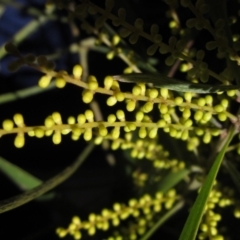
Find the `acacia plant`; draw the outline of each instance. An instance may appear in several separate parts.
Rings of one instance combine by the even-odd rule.
[[[73,239],[90,239],[104,230],[107,240],[122,240],[149,239],[166,220],[174,216],[184,206],[187,219],[182,232],[176,233],[180,240],[201,239],[217,240],[230,239],[239,239],[231,232],[233,224],[239,224],[240,213],[239,190],[239,163],[240,145],[238,140],[239,124],[239,108],[240,62],[239,5],[238,1],[214,0],[210,1],[172,0],[159,1],[158,8],[153,12],[160,20],[157,24],[151,20],[151,7],[144,9],[149,14],[135,17],[133,9],[124,1],[105,0],[106,2],[83,0],[79,1],[63,0],[59,1],[49,0],[46,5],[47,13],[58,18],[58,13],[65,16],[70,26],[80,33],[80,45],[77,41],[69,47],[71,52],[80,52],[80,60],[73,66],[71,72],[59,68],[48,55],[23,54],[16,46],[17,42],[10,42],[5,45],[6,52],[14,56],[15,60],[9,63],[9,71],[15,71],[24,66],[40,72],[39,87],[46,89],[53,83],[59,88],[64,88],[69,83],[82,90],[82,96],[78,103],[85,109],[76,116],[71,116],[64,122],[60,112],[54,112],[36,126],[31,126],[20,113],[16,113],[13,118],[4,120],[0,132],[2,139],[9,134],[14,135],[14,144],[16,148],[24,148],[26,138],[35,138],[51,137],[54,144],[60,144],[68,134],[74,142],[81,138],[90,143],[79,160],[62,174],[23,194],[1,203],[0,211],[4,212],[19,206],[41,195],[69,177],[79,166],[88,153],[93,150],[93,144],[104,146],[109,143],[114,157],[115,151],[125,152],[125,160],[130,163],[130,174],[134,188],[132,197],[124,202],[114,202],[112,208],[105,207],[101,212],[90,213],[87,219],[74,212],[68,226],[62,227],[56,226],[56,233],[61,238],[71,235]],[[93,75],[89,69],[86,51],[100,51],[103,59],[107,58],[113,67],[98,65],[103,69],[105,77]],[[89,36],[93,38],[85,46],[81,41]],[[103,118],[99,117],[99,109],[103,109]],[[98,103],[99,108],[94,107],[94,103]]]

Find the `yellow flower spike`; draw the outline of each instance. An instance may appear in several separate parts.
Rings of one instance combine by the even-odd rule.
[[[73,235],[74,239],[77,240],[82,238],[82,235],[80,231],[75,231]]]
[[[80,79],[80,78],[82,75],[83,70],[81,65],[75,65],[73,68],[73,75],[76,79]]]
[[[113,84],[114,79],[113,78],[112,76],[106,76],[104,80],[104,84],[105,88],[109,90],[112,86]]]
[[[72,116],[70,116],[70,118],[69,116],[67,120],[68,124],[75,124],[76,123],[76,119]]]
[[[153,109],[154,104],[152,102],[148,102],[144,104],[143,109],[145,113],[148,113],[152,111]]]
[[[192,99],[192,93],[188,92],[186,92],[185,94],[184,92],[184,97],[186,101],[190,103]]]
[[[145,138],[147,136],[147,132],[145,127],[140,127],[139,132],[138,134],[140,138]]]
[[[227,116],[225,112],[222,112],[218,114],[218,119],[223,122],[227,120]]]
[[[113,208],[115,212],[119,212],[121,209],[121,204],[119,203],[114,203]]]
[[[150,89],[149,93],[149,97],[152,99],[153,99],[157,98],[159,93],[157,89]]]
[[[88,230],[88,234],[91,236],[93,236],[96,232],[96,228],[93,226],[91,226]]]
[[[213,101],[213,97],[210,95],[206,95],[205,98],[206,104],[211,106]]]
[[[124,111],[120,110],[119,109],[116,113],[117,118],[121,121],[125,121],[125,115]]]
[[[34,134],[37,138],[41,138],[44,137],[45,133],[43,129],[39,127],[34,129]]]
[[[101,213],[103,217],[107,218],[108,217],[110,216],[111,212],[107,209],[103,209]]]
[[[167,124],[165,120],[164,119],[160,119],[157,123],[157,126],[160,128],[162,128],[166,126]]]
[[[137,239],[137,235],[135,233],[131,233],[129,237],[130,240],[136,240]]]
[[[25,142],[24,134],[23,133],[19,133],[19,135],[18,133],[14,140],[14,146],[17,148],[22,148],[24,146]]]
[[[57,78],[55,81],[55,84],[57,88],[64,88],[66,86],[66,82],[65,79],[61,78]]]
[[[123,93],[119,91],[114,94],[118,102],[121,102],[125,100],[125,96],[124,93]]]
[[[115,80],[114,80],[112,84],[112,90],[115,91],[120,91],[120,89],[119,82]]]
[[[107,231],[109,229],[109,225],[108,221],[104,221],[106,222],[103,222],[102,230],[105,231]]]
[[[110,96],[107,100],[107,102],[106,102],[108,106],[114,106],[117,102],[117,98],[114,96]]]
[[[184,130],[181,135],[181,139],[183,140],[187,140],[189,135],[189,131],[188,130]]]
[[[74,216],[72,219],[72,222],[76,225],[80,225],[81,224],[81,220],[78,216]]]
[[[225,111],[224,110],[223,106],[219,104],[219,105],[214,106],[214,110],[218,113],[223,112],[221,111]]]
[[[236,90],[228,90],[227,93],[228,96],[231,97],[235,96],[236,94]]]
[[[162,114],[164,114],[168,112],[168,106],[163,104],[159,104],[159,109]]]
[[[138,111],[135,116],[136,120],[136,121],[141,122],[142,121],[144,117],[144,113],[142,111]]]
[[[92,91],[90,90],[85,89],[85,90],[82,91],[82,98],[83,102],[87,104],[92,102],[93,98],[94,95]]]
[[[54,122],[53,118],[50,116],[46,118],[44,122],[44,125],[49,128],[52,128],[50,127],[54,126],[55,123]]]
[[[108,52],[106,55],[106,57],[108,60],[112,60],[114,58],[115,54],[115,52],[113,51]]]
[[[193,123],[191,119],[187,119],[184,123],[184,126],[188,128],[192,126]]]
[[[158,132],[158,128],[154,128],[150,130],[148,134],[149,138],[153,138],[152,139],[156,137]]]
[[[128,203],[129,206],[131,207],[135,207],[137,204],[138,203],[136,199],[130,199]]]
[[[14,127],[14,122],[12,120],[8,119],[7,119],[3,121],[2,125],[4,130],[9,131],[11,131]]]
[[[84,114],[79,114],[77,118],[78,123],[80,124],[84,124],[86,122],[86,118]]]
[[[35,136],[35,134],[33,130],[27,132],[28,136],[33,137]]]
[[[215,227],[210,227],[209,231],[210,229],[210,234],[213,236],[217,235],[218,231]]]
[[[222,99],[221,101],[221,105],[226,109],[228,107],[229,103],[230,102],[226,99]]]
[[[217,236],[213,236],[212,239],[213,240],[224,240],[224,237],[221,235],[215,235]]]
[[[197,101],[197,105],[201,107],[203,107],[206,103],[206,102],[205,98],[199,98]]]
[[[134,111],[136,107],[136,102],[133,100],[131,100],[127,102],[126,109],[130,112]]]
[[[208,225],[204,223],[202,223],[200,227],[200,228],[203,232],[207,232],[208,230]]]
[[[139,85],[135,85],[132,90],[133,95],[135,96],[139,96],[141,94],[142,90],[142,89]]]
[[[97,89],[98,87],[98,83],[96,77],[92,75],[89,75],[87,80],[89,89],[93,91]]]
[[[88,218],[89,220],[89,222],[95,222],[96,220],[96,215],[93,213],[91,213]]]
[[[85,116],[88,121],[89,122],[93,122],[94,120],[94,115],[92,110],[89,109],[85,111]]]
[[[120,135],[120,128],[119,127],[115,127],[111,132],[111,135],[113,139],[118,139]]]
[[[72,223],[70,223],[68,227],[68,229],[70,232],[74,232],[76,229],[76,225]]]
[[[184,119],[188,119],[191,115],[191,110],[189,108],[185,108],[182,114],[182,115]]]
[[[203,115],[202,120],[205,120],[203,121],[207,122],[212,118],[212,114],[209,112],[205,112]]]
[[[119,226],[120,222],[119,218],[116,217],[112,219],[112,225],[115,226]]]
[[[155,195],[155,196],[157,200],[161,200],[163,197],[163,193],[161,192],[157,192]]]
[[[16,125],[20,127],[24,126],[24,120],[22,114],[17,113],[17,115],[16,113],[13,117],[13,119]]]
[[[114,114],[110,114],[107,119],[108,122],[110,123],[114,123],[116,120],[116,116]]]
[[[92,130],[93,129],[89,128],[85,130],[83,137],[85,141],[90,141],[92,138]]]
[[[176,137],[178,132],[177,131],[175,128],[171,127],[170,127],[169,131],[169,135],[174,138],[175,137]]]
[[[240,218],[240,208],[239,207],[234,210],[234,214],[235,218]]]
[[[61,134],[66,135],[71,132],[71,129],[63,129],[59,132],[61,132]]]
[[[163,114],[163,116],[162,116],[165,121],[169,123],[171,122],[171,118],[170,114],[166,113],[167,114]]]
[[[64,238],[68,233],[68,231],[62,228],[58,228],[56,231],[56,232],[60,238]]]
[[[94,139],[94,143],[97,145],[100,145],[103,141],[103,137],[99,136]]]
[[[206,145],[207,144],[211,141],[211,134],[208,132],[206,132],[203,137],[203,141]]]
[[[111,147],[112,150],[115,150],[119,149],[120,145],[121,145],[121,141],[116,140],[112,142]]]
[[[138,150],[137,149],[133,149],[131,152],[131,156],[132,158],[136,158],[138,153]]]
[[[49,75],[45,75],[41,77],[38,82],[39,87],[43,88],[47,88],[49,85],[51,81],[52,77]]]
[[[57,124],[61,124],[62,123],[62,119],[60,113],[58,112],[54,112],[52,115],[52,117],[55,123]]]
[[[107,136],[108,132],[107,128],[102,124],[100,124],[99,127],[99,134],[103,137]]]
[[[200,110],[197,110],[194,114],[194,118],[196,121],[200,121],[202,119],[204,112]]]
[[[204,130],[201,128],[195,128],[195,132],[197,136],[202,136],[204,134]]]
[[[160,95],[165,99],[167,99],[168,95],[168,89],[164,88],[161,88],[160,91]]]
[[[132,131],[136,130],[136,125],[133,123],[127,123],[127,126],[130,131]],[[132,135],[131,132],[130,134]]]
[[[61,143],[62,137],[62,136],[60,131],[55,131],[52,137],[52,139],[53,143],[57,145]]]
[[[82,132],[82,129],[78,127],[74,126],[73,125],[72,131],[73,135],[80,136]]]
[[[183,102],[183,98],[181,97],[176,97],[174,100],[175,104],[178,105],[182,104]]]
[[[119,35],[114,35],[112,39],[112,42],[113,46],[114,46],[118,45],[121,40],[121,39]]]

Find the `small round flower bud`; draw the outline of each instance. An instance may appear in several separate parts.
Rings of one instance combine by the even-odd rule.
[[[131,100],[127,102],[126,109],[130,112],[134,111],[136,106],[136,102],[132,100]]]
[[[85,112],[85,116],[86,118],[89,122],[93,122],[94,120],[94,116],[93,111],[89,109],[90,110],[86,110]]]
[[[49,85],[51,81],[52,77],[49,75],[46,75],[42,76],[38,82],[39,87],[43,88],[47,88]]]
[[[83,70],[81,65],[75,65],[73,68],[73,75],[76,79],[80,79],[80,78],[82,75]]]
[[[52,137],[52,140],[55,145],[56,143],[56,145],[61,143],[62,138],[61,133],[60,131],[55,131]]]
[[[64,88],[66,84],[66,81],[62,78],[58,78],[55,80],[55,84],[57,88]]]
[[[9,131],[11,131],[13,129],[14,125],[13,121],[9,119],[5,120],[4,120],[2,124],[4,130]]]
[[[17,134],[16,138],[15,136],[14,144],[16,148],[22,148],[23,147],[25,143],[25,139],[23,134]]]

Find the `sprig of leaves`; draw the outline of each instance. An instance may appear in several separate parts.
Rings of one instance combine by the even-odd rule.
[[[154,87],[160,88],[164,88],[175,91],[182,92],[191,92],[198,93],[202,94],[215,93],[231,90],[235,90],[240,89],[240,86],[236,85],[217,85],[219,86],[212,85],[186,82],[173,78],[171,78],[159,73],[157,74],[147,74],[137,73],[134,73],[130,74],[117,75],[113,76],[113,78],[118,81],[125,82],[144,83],[148,83],[153,84]]]

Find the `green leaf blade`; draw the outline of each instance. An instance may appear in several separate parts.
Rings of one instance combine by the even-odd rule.
[[[223,147],[217,156],[213,165],[201,189],[200,193],[199,193],[195,202],[188,217],[181,234],[179,240],[195,240],[197,233],[202,217],[204,213],[204,209],[208,199],[211,190],[222,162],[223,158],[228,146],[230,143],[233,137],[235,132],[235,128],[233,126],[229,131],[229,133],[226,139],[226,141]]]
[[[126,74],[113,76],[114,79],[118,81],[124,82],[143,83],[148,83],[153,84],[154,87],[161,88],[166,88],[170,90],[181,92],[191,92],[203,94],[214,93],[216,93],[224,91],[240,89],[240,86],[232,85],[217,85],[219,86],[203,84],[198,84],[187,82],[182,81],[174,78],[171,78],[159,73],[157,74],[148,74],[134,73],[132,74]]]
[[[0,170],[14,183],[22,190],[27,191],[25,190],[29,190],[43,183],[42,182],[42,181],[36,177],[19,167],[11,163],[5,159],[1,157],[0,158]]]

